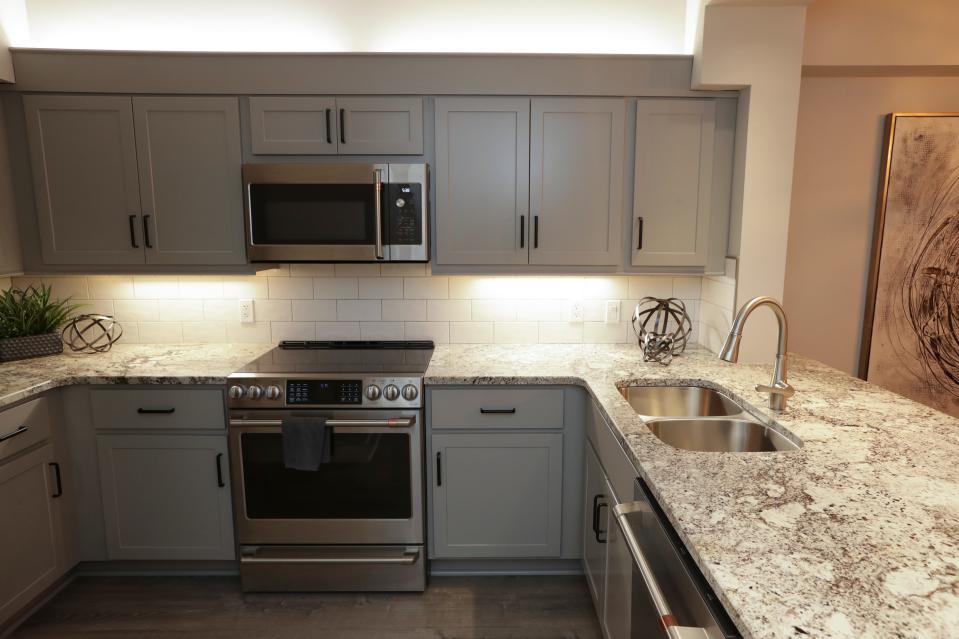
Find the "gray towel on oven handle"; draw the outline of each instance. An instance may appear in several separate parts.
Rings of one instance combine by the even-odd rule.
[[[326,422],[326,418],[315,416],[291,416],[282,420],[281,431],[283,454],[283,460],[285,468],[306,471],[317,471],[320,465],[329,462],[331,458],[332,433]]]

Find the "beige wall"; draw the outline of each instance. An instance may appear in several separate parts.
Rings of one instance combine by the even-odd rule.
[[[853,374],[857,372],[862,317],[871,249],[885,116],[896,111],[959,111],[959,67],[959,51],[952,31],[959,22],[959,3],[954,0],[870,0],[866,9],[862,0],[823,0],[808,7],[804,58],[805,66],[801,88],[784,299],[790,318],[790,349],[815,358]],[[868,65],[869,69],[841,69],[851,65]]]

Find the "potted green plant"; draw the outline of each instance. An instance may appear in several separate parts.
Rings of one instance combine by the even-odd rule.
[[[70,298],[59,300],[51,300],[51,287],[40,285],[39,287],[29,286],[24,289],[12,288],[0,293],[0,362],[57,354],[63,352],[63,342],[58,331],[79,306],[70,302]]]

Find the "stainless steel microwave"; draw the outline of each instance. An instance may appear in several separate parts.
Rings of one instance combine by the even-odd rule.
[[[246,192],[245,213],[248,259],[253,262],[428,262],[428,166],[424,164],[244,164],[243,175]]]

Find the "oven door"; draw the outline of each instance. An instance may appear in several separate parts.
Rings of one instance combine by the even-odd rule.
[[[245,164],[242,169],[246,189],[246,229],[248,244],[248,256],[251,261],[377,261],[391,259],[385,237],[386,227],[383,183],[388,180],[388,164]]]
[[[283,464],[281,420],[294,412],[281,410],[231,411],[229,438],[235,519],[240,544],[422,544],[424,538],[421,417],[418,411],[377,411],[347,410],[314,412],[327,418],[333,430],[330,461],[312,472],[287,469]]]

